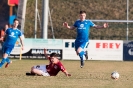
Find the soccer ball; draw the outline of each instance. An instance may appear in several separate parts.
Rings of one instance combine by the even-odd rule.
[[[111,73],[111,78],[116,80],[119,79],[120,76],[118,72],[115,71]]]

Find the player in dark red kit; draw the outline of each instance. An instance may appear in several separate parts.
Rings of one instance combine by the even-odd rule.
[[[57,75],[59,71],[61,71],[67,76],[71,76],[71,74],[69,74],[63,65],[58,58],[57,59],[56,53],[53,53],[49,55],[51,56],[47,55],[46,50],[47,49],[44,49],[44,53],[45,57],[49,60],[49,65],[37,65],[32,67],[31,69],[31,73],[26,73],[26,75],[30,75],[34,74],[32,75],[36,74],[40,76],[56,76]]]

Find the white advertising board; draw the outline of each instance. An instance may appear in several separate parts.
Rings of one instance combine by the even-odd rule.
[[[90,40],[90,41],[89,45],[87,49],[88,53],[88,58],[92,60],[115,60],[122,61],[123,59],[123,41],[119,40]]]
[[[63,60],[80,60],[79,57],[78,55],[77,57],[74,46],[74,41],[76,40],[72,39],[63,39]]]
[[[24,55],[24,54],[28,55],[33,54],[31,55],[35,54],[35,55],[39,54],[43,55],[43,49],[45,48],[50,50],[47,50],[51,52],[55,51],[58,52],[58,50],[61,54],[63,60],[80,60],[79,56],[77,55],[76,55],[74,43],[75,40],[73,39],[62,39],[64,40],[60,39],[26,39],[28,38],[24,39],[24,44],[25,42],[24,46],[25,44],[24,50],[20,51],[20,43],[21,42],[17,41],[15,47],[11,53],[11,55],[19,55],[20,53]],[[87,49],[86,49],[88,52],[88,60],[115,60],[122,61],[123,59],[123,41],[121,40],[91,40],[88,42],[90,42]],[[33,52],[34,50],[34,54]]]
[[[117,40],[90,40],[90,42],[87,49],[88,53],[88,60],[115,60],[122,61],[123,59],[123,41]],[[64,39],[63,42],[63,59],[66,60],[80,60],[78,56],[77,56],[75,51],[74,48],[74,40],[70,40]]]
[[[14,48],[11,53],[12,54],[17,55],[18,53],[19,55],[21,51],[22,54],[26,53],[32,49],[45,49],[43,48],[50,49],[62,49],[62,48],[63,43],[62,45],[63,41],[60,39],[55,39],[57,40],[53,39],[32,39],[28,38],[30,39],[26,38],[24,40],[24,50],[20,51],[20,47],[21,45],[19,40],[17,41]]]

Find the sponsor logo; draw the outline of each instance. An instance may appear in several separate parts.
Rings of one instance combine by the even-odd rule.
[[[127,44],[127,47],[133,47],[133,44]]]
[[[44,49],[32,49],[31,54],[44,54]],[[61,54],[61,50],[52,49],[48,49],[47,51],[47,55],[48,54],[54,53]]]
[[[133,48],[132,48],[128,50],[129,55],[133,55]]]
[[[121,45],[120,43],[96,43],[96,48],[107,49],[119,49]]]

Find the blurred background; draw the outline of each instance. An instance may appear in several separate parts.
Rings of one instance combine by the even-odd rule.
[[[97,40],[132,40],[133,38],[133,21],[132,23],[133,15],[133,7],[132,9],[133,4],[133,0],[49,0],[49,6],[48,25],[48,39],[53,39],[51,38],[60,39],[75,39],[76,35],[76,31],[74,30],[69,30],[63,27],[62,25],[65,21],[69,23],[69,25],[73,25],[73,24],[79,17],[79,11],[81,10],[85,10],[87,13],[87,19],[88,19],[92,20],[95,24],[99,25],[103,25],[104,22],[108,22],[109,26],[109,28],[105,29],[98,30],[93,28],[90,31],[90,39]],[[33,0],[27,0],[26,11],[25,16],[24,33],[26,38],[34,38],[35,36],[35,22],[36,20],[37,21],[36,38],[41,38],[42,22],[42,16],[43,18],[42,11],[43,7],[42,4],[43,0]],[[8,0],[0,0],[1,5],[0,8],[0,28],[4,27],[4,24],[8,22],[9,22],[10,12],[10,5],[8,4]],[[12,14],[17,16],[17,5],[16,3],[13,7],[13,12]],[[35,21],[35,14],[36,4],[37,2],[37,18]],[[117,23],[116,21],[112,22],[109,22],[106,20],[117,20]],[[128,20],[132,22],[128,22],[125,20]],[[101,21],[96,21],[98,20],[103,20]]]

